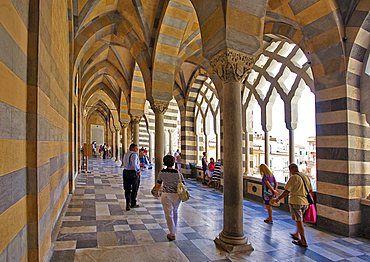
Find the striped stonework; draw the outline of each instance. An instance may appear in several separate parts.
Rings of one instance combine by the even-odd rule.
[[[357,234],[361,223],[360,206],[360,198],[363,190],[362,183],[364,175],[363,170],[368,170],[367,163],[367,151],[363,143],[358,142],[368,137],[368,126],[361,115],[355,88],[347,84],[346,77],[346,54],[342,40],[343,38],[338,10],[327,1],[317,1],[300,9],[296,0],[297,6],[290,2],[293,11],[301,23],[302,31],[310,47],[311,66],[313,72],[316,98],[317,140],[317,166],[318,170],[317,179],[317,195],[318,225],[332,231],[348,235]]]
[[[169,2],[159,30],[159,34],[157,39],[155,57],[153,67],[153,88],[152,93],[154,99],[165,100],[171,100],[173,87],[175,81],[176,71],[179,65],[178,55],[180,50],[183,38],[187,39],[186,35],[186,31],[189,24],[188,23],[190,17],[196,17],[190,1],[173,0]]]
[[[150,140],[149,133],[148,125],[149,123],[147,122],[148,120],[146,113],[141,119],[139,125],[139,134],[140,132],[139,139],[139,145],[141,149],[141,147],[148,148],[149,148],[149,138]],[[153,127],[154,129],[154,126]]]
[[[28,25],[29,17],[28,9],[30,1],[23,1],[21,5],[14,5],[13,1],[7,0],[1,2],[0,13],[0,76],[1,80],[0,87],[0,148],[2,148],[0,156],[0,229],[1,234],[0,241],[0,260],[6,261],[7,257],[13,256],[16,261],[27,261],[28,245],[27,233],[28,229],[27,199],[35,199],[36,193],[35,187],[33,193],[27,191],[27,178],[28,172],[27,161],[32,154],[27,154],[27,113],[28,109],[27,96],[28,83],[27,78],[27,65],[30,59],[28,55],[29,29]],[[32,51],[37,52],[37,40],[32,38],[33,46]],[[29,88],[36,88],[37,81],[32,81]],[[33,178],[36,179],[36,172],[33,172]],[[37,60],[32,63],[37,67]],[[32,209],[37,210],[35,203]],[[14,248],[19,253],[13,253]],[[31,28],[37,31],[38,28]],[[32,80],[36,80],[35,75]]]
[[[153,135],[151,139],[153,139],[153,146],[154,148],[155,122],[155,115],[153,111],[150,107],[148,100],[145,105],[145,113],[144,118],[141,119],[140,126],[140,147],[143,146],[149,148],[149,134],[152,133]],[[164,115],[164,127],[166,131],[171,130],[175,134],[177,133],[179,122],[178,124],[177,117],[180,112],[175,99],[172,99],[169,104],[168,108]],[[172,147],[175,151],[178,146],[173,140]],[[167,150],[168,152],[168,145]]]
[[[212,1],[193,1],[194,7],[197,13],[199,19],[200,29],[202,34],[203,52],[206,58],[210,59],[220,51],[226,48],[230,48],[250,54],[254,54],[259,50],[263,33],[263,22],[268,1],[228,1],[226,4],[219,0]]]
[[[0,40],[0,69],[2,82],[0,98],[2,123],[0,133],[4,151],[1,155],[0,182],[1,201],[0,208],[0,260],[6,256],[8,261],[47,261],[51,254],[51,234],[69,191],[70,155],[69,148],[69,111],[70,107],[69,72],[69,42],[68,33],[69,29],[67,1],[18,1],[2,1],[1,13]]]
[[[143,115],[144,113],[144,109],[146,98],[145,88],[144,81],[139,67],[136,63],[135,67],[132,80],[131,94],[130,101],[130,114],[133,115]]]
[[[181,139],[182,143],[181,146],[182,158],[186,165],[189,163],[197,163],[197,139],[195,129],[195,123],[194,114],[197,96],[204,82],[208,77],[204,75],[197,75],[192,83],[191,87],[190,87],[187,95],[186,108],[185,112],[181,116]]]
[[[369,193],[368,175],[369,171],[367,153],[369,149],[366,142],[369,135],[368,126],[363,115],[360,114],[360,78],[363,60],[367,48],[368,34],[360,36],[360,32],[365,32],[360,28],[370,8],[368,1],[359,1],[353,13],[341,18],[341,12],[333,1],[316,0],[308,1],[293,0],[285,2],[270,2],[265,25],[265,32],[270,38],[272,34],[285,36],[301,47],[310,61],[313,74],[316,99],[317,141],[317,176],[318,226],[343,234],[350,235],[357,234],[360,226],[360,198]],[[268,21],[270,20],[284,19],[285,23]],[[347,35],[342,35],[344,30]]]

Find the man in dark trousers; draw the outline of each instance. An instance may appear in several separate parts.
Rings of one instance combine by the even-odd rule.
[[[130,211],[130,208],[135,208],[140,206],[136,204],[136,199],[139,186],[140,178],[140,163],[138,153],[138,146],[135,144],[131,144],[128,152],[124,155],[124,159],[123,182],[125,194],[126,204],[126,211]]]

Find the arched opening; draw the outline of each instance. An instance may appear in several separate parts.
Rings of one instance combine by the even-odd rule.
[[[248,144],[253,150],[245,150],[251,155],[245,157],[246,162],[250,160],[250,168],[246,170],[247,175],[259,177],[259,172],[258,168],[261,163],[266,163],[273,171],[278,182],[286,183],[289,175],[288,166],[292,161],[304,168],[304,172],[310,172],[313,182],[316,176],[315,171],[316,162],[315,151],[316,140],[315,135],[315,98],[313,92],[313,78],[310,66],[305,55],[298,46],[283,39],[276,39],[266,44],[264,51],[258,58],[251,72],[245,82],[245,89],[242,100],[244,113],[246,117],[244,129],[248,131],[248,126],[252,125],[248,132],[253,132],[253,136],[249,139]],[[248,114],[254,120],[249,124]]]
[[[201,164],[202,152],[207,152],[208,158],[212,158],[216,159],[220,158],[220,113],[219,100],[217,96],[217,92],[213,83],[211,79],[207,78],[203,83],[197,95],[196,102],[194,110],[194,116],[195,126],[197,141],[197,164]]]

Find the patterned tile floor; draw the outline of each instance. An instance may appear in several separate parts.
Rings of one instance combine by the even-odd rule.
[[[91,173],[78,175],[75,192],[62,219],[61,227],[54,245],[54,252],[51,262],[86,261],[370,261],[370,241],[365,239],[344,237],[322,231],[306,226],[309,248],[305,249],[293,245],[289,236],[289,232],[293,232],[295,227],[290,217],[289,213],[274,209],[274,225],[269,225],[263,222],[266,215],[263,204],[244,200],[244,227],[245,233],[255,250],[247,254],[229,254],[215,247],[213,240],[222,230],[223,210],[223,195],[214,189],[206,187],[195,181],[188,180],[187,185],[191,195],[191,200],[181,204],[180,211],[178,232],[176,241],[168,242],[166,238],[167,229],[162,208],[160,201],[152,196],[150,192],[154,179],[154,170],[147,170],[143,172],[138,198],[139,208],[124,211],[125,203],[122,187],[121,169],[116,167],[111,160],[92,160],[90,164]]]

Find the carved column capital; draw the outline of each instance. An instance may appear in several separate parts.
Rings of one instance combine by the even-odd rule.
[[[169,103],[168,101],[164,101],[156,100],[152,103],[151,107],[154,112],[154,113],[159,114],[164,114],[166,111],[168,107]]]
[[[121,124],[122,129],[123,128],[127,128],[129,124],[129,122],[124,122],[122,123]]]
[[[237,81],[239,82],[243,82],[255,63],[255,57],[251,55],[246,54],[233,49],[228,48],[221,51],[214,56],[210,61],[212,67],[214,72],[219,76],[222,81],[227,82],[233,82]]]
[[[132,116],[131,117],[131,122],[134,124],[138,124],[140,121],[142,117],[143,116],[134,115]]]

